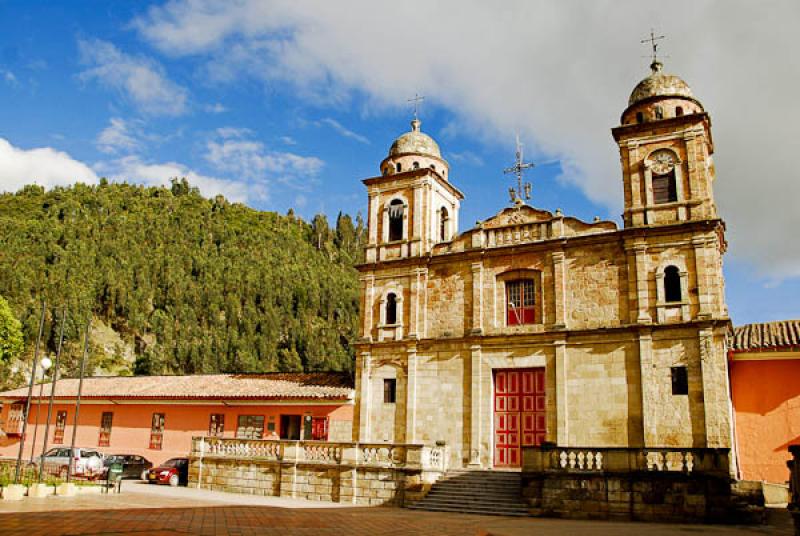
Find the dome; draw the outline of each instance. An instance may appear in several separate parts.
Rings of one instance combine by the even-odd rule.
[[[651,64],[652,73],[635,87],[629,98],[629,106],[651,97],[681,97],[695,100],[691,90],[687,83],[677,76],[663,73],[662,70],[663,65],[657,60]]]
[[[438,144],[429,136],[420,131],[421,122],[416,118],[411,122],[412,130],[399,136],[393,143],[389,151],[389,157],[397,156],[402,154],[411,153],[420,154],[435,157],[441,159],[441,153]]]

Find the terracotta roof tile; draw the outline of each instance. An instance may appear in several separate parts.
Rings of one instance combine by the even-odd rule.
[[[794,346],[800,346],[800,320],[785,320],[765,323],[748,324],[734,328],[733,338],[731,348],[735,352],[773,348],[782,348]]]
[[[171,399],[337,399],[346,400],[353,397],[353,381],[348,373],[323,373],[216,374],[211,375],[133,376],[93,377],[83,379],[82,398]],[[76,398],[78,387],[78,379],[61,379],[56,386],[56,398]],[[0,398],[26,398],[27,386],[0,393]],[[46,383],[43,389],[43,397],[49,397],[51,383]],[[37,397],[39,389],[38,385],[34,392]]]

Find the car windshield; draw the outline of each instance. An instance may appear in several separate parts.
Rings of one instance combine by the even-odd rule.
[[[179,467],[181,464],[183,460],[179,458],[175,458],[173,459],[169,459],[160,466],[169,468],[174,467]]]

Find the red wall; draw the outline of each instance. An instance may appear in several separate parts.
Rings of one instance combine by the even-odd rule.
[[[170,457],[184,457],[189,454],[192,436],[208,435],[209,417],[212,413],[225,414],[224,438],[234,438],[239,415],[265,415],[265,436],[270,416],[275,416],[276,432],[280,426],[280,414],[328,416],[330,421],[352,421],[353,405],[250,405],[234,406],[212,405],[184,405],[177,403],[121,404],[85,402],[81,404],[76,442],[76,447],[90,447],[107,454],[140,454],[157,465]],[[63,447],[71,443],[75,405],[54,404],[47,448],[54,446],[52,442],[56,412],[60,410],[67,410],[67,425],[65,429]],[[152,413],[165,413],[165,425],[162,450],[149,449]],[[107,411],[113,412],[113,422],[109,447],[98,447],[101,414]],[[0,437],[0,457],[17,457],[19,445],[18,437]],[[31,456],[31,446],[37,419],[37,404],[31,405],[31,417],[28,427],[23,460],[29,460]],[[36,435],[35,457],[41,454],[47,410],[46,401],[41,408],[41,418]],[[0,421],[6,422],[10,404],[4,404]]]
[[[800,358],[779,360],[735,360],[730,363],[731,384],[741,476],[747,480],[762,480],[775,483],[785,483],[789,477],[786,462],[789,458],[787,446],[800,443]]]

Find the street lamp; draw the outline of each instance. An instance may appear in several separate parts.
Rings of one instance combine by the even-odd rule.
[[[33,463],[34,461],[36,440],[38,429],[41,423],[40,417],[41,415],[41,407],[42,403],[43,387],[46,374],[52,365],[52,361],[49,357],[45,356],[40,360],[40,366],[42,373],[42,380],[40,384],[40,388],[37,403],[36,424],[34,427],[31,449],[31,455],[30,462]]]

